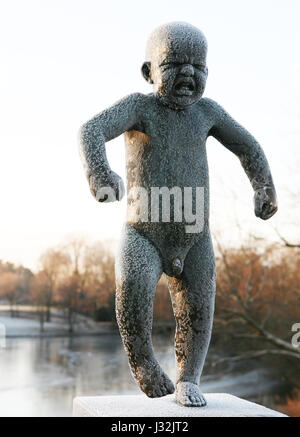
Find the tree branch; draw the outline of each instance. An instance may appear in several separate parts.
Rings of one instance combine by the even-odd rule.
[[[280,348],[284,349],[291,352],[296,355],[300,355],[300,350],[295,349],[291,344],[277,337],[269,332],[263,328],[248,314],[235,311],[224,308],[223,311],[224,311],[231,314],[241,318],[244,320],[264,337],[266,340]]]
[[[300,248],[300,243],[291,243],[286,240],[279,232],[277,228],[274,228],[275,231],[280,239],[284,244],[286,247],[293,248]]]
[[[229,362],[227,361],[234,362],[255,358],[257,358],[268,355],[286,356],[291,357],[298,359],[300,359],[300,354],[283,350],[274,349],[267,349],[261,351],[244,353],[245,354],[232,357],[228,357],[222,358],[213,363],[212,366],[214,367],[224,362]]]

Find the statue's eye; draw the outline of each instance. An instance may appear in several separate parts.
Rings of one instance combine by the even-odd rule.
[[[159,66],[164,70],[171,68],[172,68],[172,63],[166,63]]]
[[[193,64],[195,68],[204,72],[206,72],[206,66],[202,64]]]
[[[166,62],[168,63],[161,64],[160,67],[164,70],[170,69],[171,68],[175,68],[180,65],[179,63],[175,62]]]

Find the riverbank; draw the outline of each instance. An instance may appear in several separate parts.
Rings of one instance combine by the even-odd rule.
[[[114,334],[119,335],[118,324],[111,322],[96,322],[91,318],[80,314],[76,314],[73,332],[70,332],[67,316],[63,310],[55,308],[51,308],[51,322],[44,322],[42,331],[38,311],[37,313],[36,307],[28,305],[20,305],[14,309],[12,318],[10,307],[6,305],[0,305],[0,324],[4,325],[7,338],[32,337],[59,337],[97,335]],[[168,336],[174,332],[175,326],[175,322],[158,322],[153,325],[153,334],[165,336]]]
[[[89,318],[79,315],[77,316],[77,320],[75,325],[74,332],[70,333],[68,324],[62,314],[52,313],[51,322],[44,322],[43,331],[41,331],[40,323],[38,317],[33,317],[30,313],[25,316],[23,312],[19,312],[19,316],[13,317],[8,316],[5,312],[0,312],[0,323],[4,325],[6,338],[35,337],[58,337],[79,336],[93,335],[118,334],[118,330],[117,326],[109,322],[96,322]]]

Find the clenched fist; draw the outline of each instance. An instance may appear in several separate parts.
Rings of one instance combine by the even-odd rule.
[[[97,175],[91,175],[89,178],[89,182],[90,190],[95,199],[99,202],[107,203],[109,202],[120,201],[123,197],[125,193],[125,190],[123,182],[120,176],[118,176],[115,172],[111,171],[105,174]]]
[[[255,211],[255,215],[261,219],[266,220],[273,216],[276,212],[278,208],[277,203],[276,193],[274,188],[266,186],[255,191],[254,199]]]

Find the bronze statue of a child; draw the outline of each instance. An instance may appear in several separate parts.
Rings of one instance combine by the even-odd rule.
[[[150,397],[160,397],[174,392],[174,385],[161,368],[154,355],[151,336],[153,300],[157,283],[163,272],[167,277],[176,323],[175,347],[177,364],[176,399],[181,404],[187,406],[203,406],[207,403],[200,389],[200,379],[212,331],[215,291],[215,263],[209,227],[209,189],[206,139],[212,135],[239,158],[254,190],[255,214],[264,220],[270,218],[277,210],[275,190],[266,157],[257,141],[220,106],[211,99],[202,98],[207,78],[206,56],[207,52],[207,42],[201,31],[188,23],[174,22],[155,29],[147,43],[146,60],[141,68],[145,79],[155,87],[153,93],[148,94],[134,93],[124,98],[89,121],[81,128],[80,150],[92,194],[99,202],[121,200],[125,191],[121,178],[111,170],[105,154],[105,143],[124,133],[126,145],[127,188],[131,194],[128,198],[128,211],[135,207],[139,219],[133,220],[131,212],[124,227],[120,250],[116,262],[116,304],[117,318],[122,338],[129,360],[131,370],[143,391]],[[174,217],[183,206],[174,199],[169,205],[171,210],[170,221],[158,216],[151,220],[141,214],[141,209],[145,207],[139,187],[149,193],[154,188],[167,187],[172,195],[175,189],[191,189],[193,206],[197,202],[196,189],[203,186],[202,228],[187,232],[187,220]],[[105,194],[107,187],[113,195]]]

